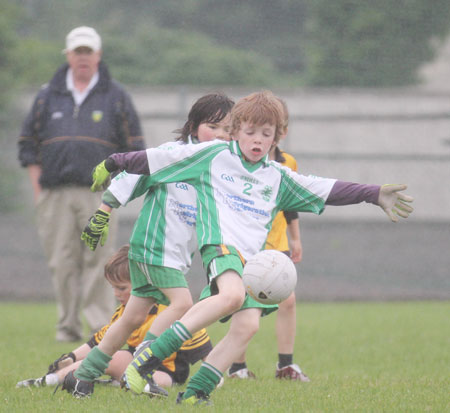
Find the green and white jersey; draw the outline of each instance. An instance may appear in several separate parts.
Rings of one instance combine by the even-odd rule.
[[[121,205],[125,205],[132,200],[146,193],[142,209],[134,226],[130,241],[130,248],[129,257],[134,260],[148,264],[174,268],[186,273],[190,268],[193,254],[197,248],[197,244],[195,227],[197,210],[196,201],[196,192],[193,187],[185,183],[173,183],[155,186],[149,176],[129,174],[122,172],[113,179],[108,190]],[[170,142],[159,146],[161,151],[168,151],[177,146],[185,145],[179,142]]]
[[[172,146],[169,150],[154,147],[145,151],[150,171],[149,181],[154,184],[173,182],[186,182],[197,189],[197,234],[199,246],[224,244],[234,246],[247,259],[263,248],[267,235],[271,228],[272,221],[278,211],[292,211],[311,212],[319,214],[323,211],[326,200],[336,180],[298,174],[274,161],[269,161],[267,156],[256,164],[246,162],[241,153],[237,142],[214,141],[193,145]],[[130,164],[124,169],[132,171],[134,166]]]

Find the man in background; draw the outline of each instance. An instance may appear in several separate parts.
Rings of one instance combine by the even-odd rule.
[[[56,339],[63,342],[82,340],[81,308],[91,331],[95,331],[107,323],[115,305],[113,293],[103,276],[103,267],[113,252],[118,221],[109,224],[109,242],[107,248],[98,248],[94,253],[85,247],[79,237],[93,212],[101,201],[101,194],[91,192],[89,188],[92,183],[91,170],[101,161],[111,154],[119,151],[133,151],[145,148],[139,119],[130,97],[120,85],[110,77],[107,67],[102,61],[101,39],[95,29],[83,26],[75,28],[67,35],[65,53],[67,62],[58,69],[49,83],[41,88],[23,125],[19,145],[19,159],[23,167],[27,167],[34,195],[38,231],[52,275],[52,279],[58,307],[58,319]]]

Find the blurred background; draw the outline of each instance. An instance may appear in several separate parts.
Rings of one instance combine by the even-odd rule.
[[[270,89],[287,101],[291,116],[289,134],[282,147],[296,157],[301,172],[365,183],[408,183],[408,193],[415,197],[415,212],[407,221],[391,224],[379,209],[371,206],[329,207],[321,217],[300,215],[304,259],[297,267],[299,273],[298,300],[357,300],[450,299],[450,28],[450,2],[443,0],[249,0],[156,0],[152,2],[108,0],[0,0],[0,300],[53,300],[50,276],[37,236],[28,175],[17,162],[17,142],[22,122],[40,85],[48,81],[65,57],[61,54],[66,33],[81,24],[95,27],[103,39],[103,57],[115,78],[124,84],[132,96],[141,118],[147,146],[155,146],[176,136],[171,132],[183,124],[190,106],[199,96],[212,91],[223,91],[236,100],[255,90]],[[138,200],[121,210],[121,236],[119,245],[127,242],[140,205]],[[197,255],[188,280],[196,295],[206,281]]]

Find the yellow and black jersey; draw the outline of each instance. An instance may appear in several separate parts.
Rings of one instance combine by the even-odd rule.
[[[273,221],[271,230],[268,235],[266,240],[265,249],[274,249],[285,252],[289,250],[288,237],[286,232],[287,228],[287,219],[291,220],[297,218],[298,215],[295,211],[294,213],[279,211]],[[298,171],[297,162],[293,156],[278,149],[275,154],[275,161],[278,162],[294,171]]]
[[[212,349],[212,344],[206,329],[203,329],[193,335],[192,339],[186,341],[177,353],[174,353],[164,360],[163,364],[158,370],[164,371],[170,375],[175,383],[180,384],[184,383],[189,375],[189,366],[206,357]],[[159,313],[168,307],[161,304],[155,304],[150,310],[144,322],[138,329],[134,330],[128,339],[127,344],[130,351],[134,352],[135,349],[143,340],[150,327]],[[116,310],[111,319],[110,323],[106,325],[96,332],[87,343],[91,348],[98,345],[111,325],[121,317],[125,309],[125,305],[120,305]]]
[[[189,366],[206,357],[212,349],[212,344],[210,338],[205,329],[202,329],[193,335],[192,339],[185,342],[179,350],[164,361],[162,366],[158,370],[164,371],[171,375],[173,381],[177,384],[183,384],[187,379],[189,375]]]
[[[138,328],[132,332],[127,341],[127,345],[132,349],[135,349],[143,340],[150,327],[159,313],[167,307],[163,305],[155,305],[151,307],[151,308],[143,324]],[[114,322],[118,320],[122,316],[125,309],[125,305],[120,305],[115,311],[111,319],[110,323],[106,325],[96,332],[88,342],[87,344],[91,347],[98,345],[103,338],[106,332]]]

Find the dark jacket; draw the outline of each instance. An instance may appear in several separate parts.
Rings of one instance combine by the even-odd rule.
[[[66,86],[66,75],[68,68],[67,62],[59,68],[50,82],[41,88],[24,123],[19,141],[19,159],[23,167],[34,164],[42,165],[40,184],[46,188],[70,184],[88,186],[92,184],[91,174],[93,167],[113,153],[140,150],[145,148],[138,116],[129,96],[121,86],[111,78],[105,64],[99,63],[99,80],[79,107],[75,103],[71,93]]]

